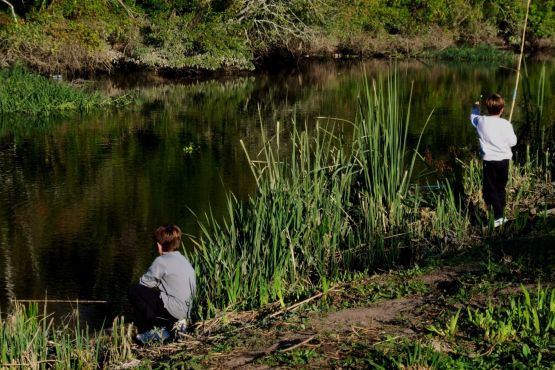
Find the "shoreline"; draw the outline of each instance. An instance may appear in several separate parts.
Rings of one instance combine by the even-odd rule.
[[[481,44],[475,46],[457,45],[453,43],[444,47],[423,49],[416,52],[395,48],[389,51],[383,51],[375,50],[371,52],[357,51],[345,51],[338,47],[331,51],[321,52],[310,50],[294,53],[287,50],[276,50],[259,59],[254,63],[252,68],[241,68],[233,66],[222,66],[212,69],[193,67],[168,67],[143,64],[123,56],[107,61],[103,58],[101,63],[89,62],[79,62],[79,68],[72,64],[76,61],[64,61],[56,60],[55,63],[38,64],[31,61],[44,58],[44,55],[29,55],[12,60],[0,60],[0,69],[8,69],[20,66],[27,68],[34,73],[46,76],[61,76],[71,79],[93,79],[104,76],[133,73],[150,74],[169,80],[207,79],[216,79],[230,76],[238,77],[284,69],[290,69],[304,63],[333,62],[339,63],[377,61],[396,61],[400,62],[411,61],[428,61],[472,63],[499,63],[516,60],[518,55],[516,51],[509,49],[505,46]],[[555,59],[555,45],[551,45],[530,52],[526,55],[527,59],[543,61]],[[105,56],[118,54],[112,50],[108,50]],[[483,51],[487,51],[488,55],[481,55]],[[88,59],[85,51],[82,56]],[[13,51],[7,50],[7,54]]]

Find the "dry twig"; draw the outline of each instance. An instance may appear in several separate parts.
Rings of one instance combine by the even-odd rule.
[[[18,24],[18,22],[14,7],[8,0],[0,0],[4,3],[10,8],[11,12],[13,18],[15,23]]]
[[[284,349],[279,352],[287,352],[295,349],[305,345],[309,343],[311,341],[316,337],[316,335],[312,335],[314,336],[311,336],[305,340],[290,347]]]
[[[303,305],[324,295],[324,294],[325,293],[321,292],[300,302],[294,304],[288,307],[278,311],[274,313],[268,317],[273,318],[282,314],[286,312],[292,311]],[[328,292],[332,292],[339,291],[335,288],[338,286],[334,286],[328,290]]]

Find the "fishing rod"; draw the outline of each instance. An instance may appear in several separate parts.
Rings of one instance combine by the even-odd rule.
[[[69,299],[65,299],[67,300],[61,299],[11,299],[11,302],[16,303],[57,303],[80,304],[106,304],[110,302],[103,300],[91,300]]]
[[[519,82],[521,71],[521,67],[523,56],[525,41],[525,37],[531,0],[528,0],[523,30],[521,42],[520,54],[517,66],[517,71],[515,87],[513,93],[512,102],[508,121],[512,123],[512,118],[516,100]]]

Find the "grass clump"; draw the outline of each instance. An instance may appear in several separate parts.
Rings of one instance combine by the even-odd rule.
[[[97,92],[90,93],[71,86],[63,82],[57,81],[38,75],[30,73],[21,68],[0,70],[0,83],[3,87],[0,91],[0,115],[13,114],[49,115],[54,114],[64,114],[72,112],[78,112],[82,113],[96,109],[101,109],[117,104],[117,100],[104,97]]]
[[[484,307],[473,308],[470,304],[452,316],[444,326],[453,328],[451,335],[447,338],[442,331],[432,327],[432,332],[449,340],[449,344],[458,355],[467,362],[471,359],[480,359],[480,368],[489,368],[497,366],[507,366],[513,368],[527,368],[548,369],[552,366],[555,356],[552,344],[555,337],[555,288],[543,288],[538,284],[536,291],[531,293],[526,287],[521,286],[521,295],[501,300],[496,304],[491,301]],[[451,355],[451,360],[456,359]]]
[[[71,317],[64,323],[60,325],[54,325],[54,320],[44,312],[39,312],[37,303],[27,306],[17,305],[7,316],[0,318],[0,367],[31,368],[35,369],[56,368],[66,369],[73,368],[90,368],[109,367],[123,363],[131,359],[131,347],[129,327],[124,324],[123,319],[116,318],[113,323],[112,331],[110,335],[102,330],[96,333],[91,333],[88,327],[82,328],[78,322],[78,317]],[[77,323],[71,325],[72,321]]]

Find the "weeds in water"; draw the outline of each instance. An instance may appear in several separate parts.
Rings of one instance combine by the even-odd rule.
[[[544,119],[544,108],[546,80],[546,67],[544,63],[542,67],[537,81],[531,80],[525,64],[525,69],[524,78],[522,82],[523,88],[523,100],[522,105],[523,121],[519,128],[519,136],[521,141],[528,145],[533,144],[536,149],[540,152],[544,152],[554,145],[553,125]]]
[[[37,115],[64,114],[72,112],[83,112],[115,106],[129,104],[129,96],[124,96],[113,98],[102,97],[98,92],[90,93],[71,86],[65,83],[30,73],[21,68],[0,70],[0,105],[0,115],[7,114],[26,114]]]
[[[333,137],[320,127],[316,128],[316,138],[311,138],[308,132],[294,129],[291,141],[291,158],[281,158],[279,141],[266,140],[262,160],[251,160],[251,168],[258,184],[258,193],[249,199],[248,204],[241,204],[232,194],[228,198],[228,213],[225,222],[219,223],[209,214],[201,226],[203,234],[200,240],[195,240],[198,247],[194,259],[204,287],[205,296],[201,298],[209,311],[227,307],[241,308],[267,304],[271,300],[278,300],[284,304],[285,297],[293,292],[321,285],[322,277],[331,278],[337,275],[341,261],[338,257],[340,245],[347,237],[350,226],[345,207],[349,201],[351,172],[339,150],[331,146]]]
[[[389,78],[386,83],[379,81],[365,88],[355,126],[352,148],[348,150],[344,148],[345,139],[332,127],[318,123],[312,134],[307,127],[300,131],[294,124],[289,143],[280,143],[278,124],[276,138],[268,138],[263,130],[265,144],[257,158],[252,159],[245,149],[259,190],[243,205],[231,194],[228,198],[228,213],[225,222],[219,223],[209,213],[201,224],[202,234],[193,257],[198,269],[204,296],[200,298],[201,306],[210,314],[222,309],[251,307],[277,300],[284,304],[284,298],[296,292],[309,291],[338,279],[346,271],[366,270],[387,256],[385,238],[397,232],[402,232],[408,210],[413,209],[407,196],[411,171],[405,169],[406,143],[409,114],[404,120],[400,112],[400,96],[395,78]],[[411,169],[415,159],[414,154],[410,159]]]

